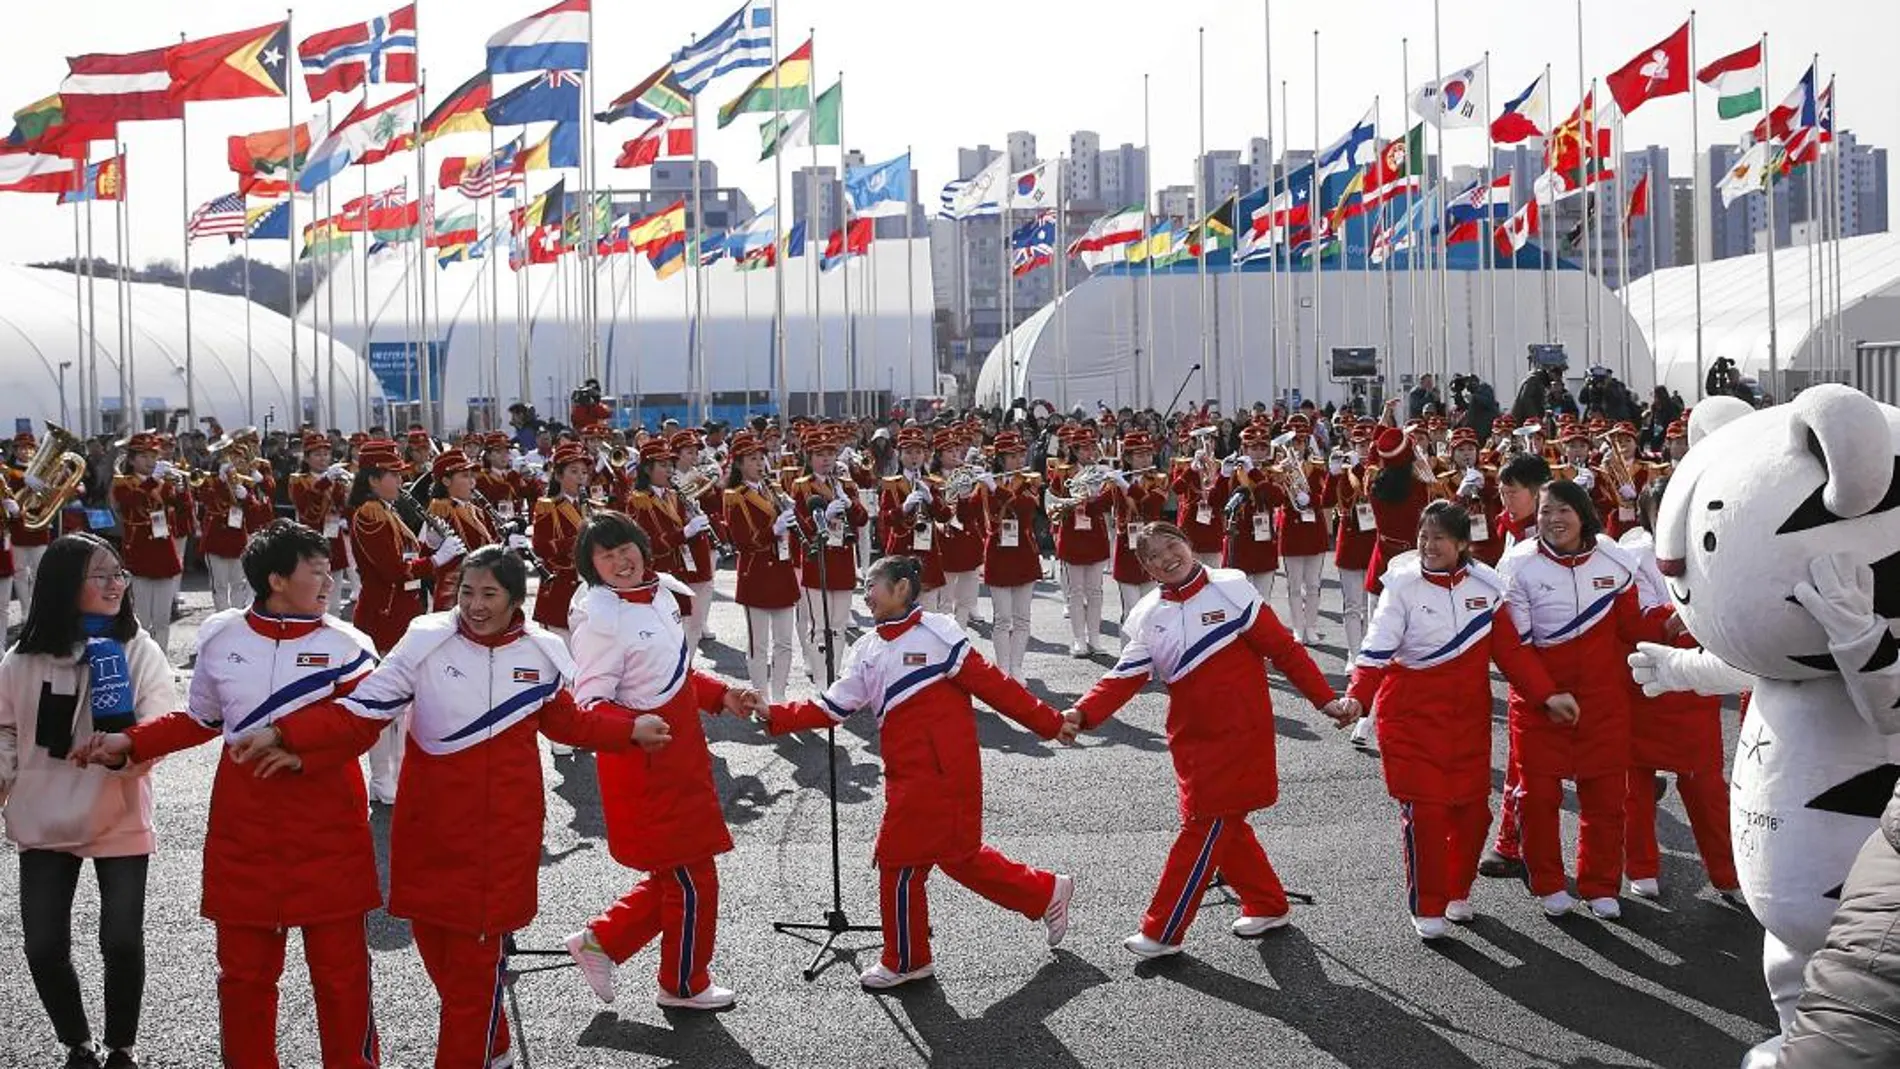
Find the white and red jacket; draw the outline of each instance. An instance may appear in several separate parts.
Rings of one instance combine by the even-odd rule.
[[[1138,602],[1123,625],[1124,643],[1118,664],[1077,703],[1087,728],[1097,727],[1136,694],[1151,676],[1165,684],[1170,697],[1166,728],[1185,818],[1196,820],[1231,816],[1270,806],[1278,799],[1274,716],[1263,658],[1270,659],[1315,707],[1334,701],[1336,694],[1302,646],[1287,631],[1242,571],[1198,568],[1193,577],[1178,587],[1153,590]]]
[[[409,709],[406,752],[391,831],[389,912],[395,916],[477,935],[500,935],[525,927],[536,916],[539,860],[544,828],[544,796],[537,733],[567,744],[605,751],[631,747],[632,715],[607,705],[580,711],[568,690],[575,664],[560,639],[539,626],[520,622],[496,637],[478,636],[459,626],[457,611],[419,616],[380,666],[347,696],[309,708],[277,724],[284,746],[308,761],[331,748],[365,749],[402,710]]]
[[[836,726],[854,712],[869,709],[878,724],[886,784],[886,811],[876,845],[875,861],[884,868],[928,865],[969,857],[982,847],[982,774],[972,696],[1049,740],[1061,730],[1061,714],[984,660],[952,617],[915,609],[899,620],[881,623],[851,646],[841,676],[815,700],[773,706],[770,722],[772,734]]]
[[[597,761],[610,852],[623,866],[653,872],[701,861],[733,848],[713,779],[711,754],[700,719],[701,710],[718,711],[728,689],[721,681],[692,669],[682,621],[691,590],[674,578],[665,576],[630,591],[590,586],[577,595],[569,612],[570,640],[576,665],[575,697],[583,709],[605,701],[666,719],[672,740],[658,752],[603,753]]]
[[[305,758],[302,772],[259,778],[253,768],[236,765],[225,748],[214,779],[204,854],[202,915],[216,922],[248,926],[288,928],[358,916],[381,904],[366,796],[357,757],[372,739],[356,750],[336,749]],[[222,736],[227,744],[313,704],[348,694],[375,666],[374,646],[364,633],[331,617],[272,617],[255,608],[215,613],[199,629],[197,662],[184,711],[129,729],[135,761],[147,761]]]
[[[1348,695],[1375,713],[1388,793],[1401,801],[1455,804],[1486,799],[1490,791],[1491,697],[1488,666],[1494,659],[1527,702],[1540,706],[1554,692],[1541,664],[1524,646],[1508,612],[1502,612],[1508,585],[1496,571],[1474,559],[1447,573],[1424,569],[1416,550],[1397,557],[1389,568],[1352,674]]]
[[[1521,767],[1529,774],[1578,779],[1623,772],[1630,760],[1629,676],[1624,664],[1629,649],[1638,641],[1662,641],[1660,612],[1646,619],[1636,596],[1637,560],[1610,539],[1600,535],[1595,544],[1575,554],[1559,554],[1539,538],[1515,544],[1503,557],[1498,570],[1507,582],[1509,607],[1515,627],[1536,652],[1556,690],[1573,694],[1581,707],[1578,722],[1567,726],[1551,721],[1541,703],[1513,687],[1509,698],[1511,739]]]

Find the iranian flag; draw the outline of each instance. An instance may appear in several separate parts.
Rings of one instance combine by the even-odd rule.
[[[1140,240],[1145,232],[1144,215],[1140,207],[1131,207],[1099,219],[1090,227],[1088,232],[1070,246],[1069,252],[1091,270],[1105,263],[1120,262],[1124,257],[1124,248]]]
[[[1719,116],[1726,120],[1761,110],[1763,106],[1762,84],[1763,76],[1762,46],[1759,42],[1710,63],[1697,72],[1697,79],[1717,92]]]

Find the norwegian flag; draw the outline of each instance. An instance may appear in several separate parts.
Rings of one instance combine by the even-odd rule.
[[[299,44],[298,53],[311,102],[367,84],[417,83],[416,5],[410,4],[382,18],[313,35]]]

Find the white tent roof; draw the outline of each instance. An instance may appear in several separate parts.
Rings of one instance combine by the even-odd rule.
[[[1768,254],[1760,253],[1703,263],[1701,270],[1702,357],[1704,369],[1719,356],[1734,359],[1742,376],[1766,380],[1769,372]],[[1646,334],[1656,355],[1658,380],[1692,397],[1697,389],[1696,306],[1695,269],[1693,265],[1665,269],[1631,283],[1626,292],[1629,313]],[[1882,233],[1845,239],[1840,245],[1840,306],[1848,340],[1900,337],[1900,234]],[[1808,245],[1774,252],[1776,348],[1780,370],[1820,373],[1819,328],[1826,313],[1814,280],[1821,270]]]
[[[34,421],[57,420],[76,432],[81,429],[82,336],[78,316],[96,317],[99,411],[120,412],[120,314],[116,282],[102,276],[93,283],[95,309],[89,312],[76,302],[74,276],[63,271],[0,264],[0,395],[8,399],[0,414]],[[290,417],[290,319],[241,298],[193,291],[191,355],[197,415],[214,417],[229,428],[259,422],[273,409],[280,427]],[[139,408],[148,414],[186,408],[184,290],[153,284],[131,284],[132,370]],[[352,349],[336,346],[337,420],[345,427],[355,427],[361,365]],[[311,378],[316,376],[327,406],[330,378],[328,338],[316,340],[318,360],[312,360],[312,333],[304,327],[298,339],[306,402],[312,397]],[[69,362],[62,401],[60,364]],[[250,316],[250,343],[246,343],[246,313]],[[255,408],[247,402],[254,390]]]

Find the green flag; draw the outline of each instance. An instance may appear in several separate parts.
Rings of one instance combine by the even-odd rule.
[[[761,162],[788,148],[818,145],[836,146],[841,144],[840,132],[842,100],[842,85],[841,81],[820,95],[809,110],[787,115],[769,117],[760,128],[762,143]]]

